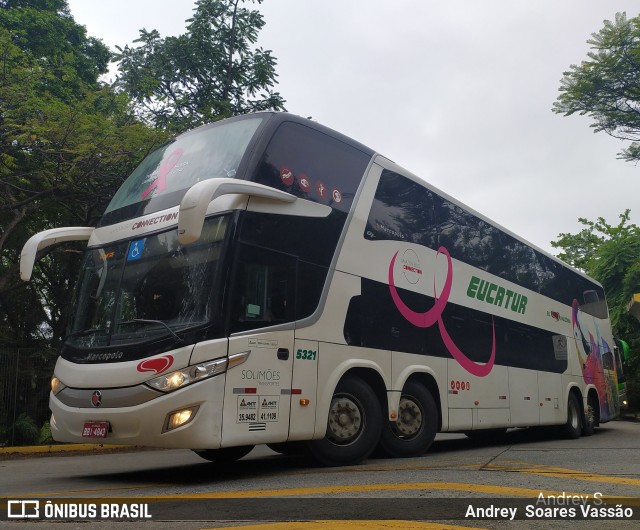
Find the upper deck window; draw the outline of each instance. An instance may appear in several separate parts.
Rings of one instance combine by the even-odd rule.
[[[284,122],[277,129],[267,147],[254,175],[251,180],[268,186],[286,191],[298,197],[330,206],[335,210],[346,212],[350,210],[356,192],[371,158],[369,154],[339,139],[299,123]]]
[[[435,250],[442,246],[446,247],[453,258],[570,306],[575,298],[580,302],[583,311],[599,318],[608,318],[603,288],[462,207],[448,200],[426,187],[394,172],[383,170],[364,234],[365,239],[402,241],[422,245]]]
[[[156,150],[144,159],[119,189],[106,209],[105,214],[138,203],[162,196],[166,196],[168,200],[162,203],[163,208],[177,205],[181,198],[184,191],[199,181],[223,177],[227,178],[235,176],[246,149],[262,120],[260,116],[203,127],[184,134]],[[175,198],[171,201],[171,194],[175,194]]]

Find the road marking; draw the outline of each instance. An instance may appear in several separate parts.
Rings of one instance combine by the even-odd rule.
[[[585,493],[572,493],[565,491],[525,488],[485,484],[442,482],[429,482],[425,483],[388,483],[357,485],[342,485],[262,490],[245,490],[163,495],[140,495],[130,496],[131,499],[155,499],[159,500],[180,499],[221,499],[290,496],[309,496],[392,491],[462,491],[480,494],[491,494],[515,497],[531,497],[536,498],[541,494],[548,495],[585,495]],[[485,465],[480,468],[491,471],[516,472],[541,476],[583,481],[640,486],[640,479],[610,476],[559,467],[532,464],[525,462],[511,461],[510,463]],[[93,494],[97,495],[122,491],[130,492],[155,487],[165,487],[170,484],[148,484],[135,486],[39,493],[23,493],[22,496],[43,497],[89,495]],[[465,464],[459,467],[478,468],[476,465]]]
[[[229,527],[235,530],[344,530],[380,530],[391,529],[414,530],[485,530],[483,528],[424,522],[395,520],[373,520],[369,521],[355,520],[321,520],[319,521],[270,523]]]
[[[293,496],[298,497],[320,495],[330,495],[369,492],[400,491],[410,491],[414,490],[429,491],[461,491],[485,494],[494,494],[514,497],[537,498],[540,494],[557,496],[562,495],[589,496],[589,494],[563,491],[523,488],[469,483],[430,482],[426,483],[389,483],[358,485],[325,486],[298,488],[290,488],[263,490],[247,490],[175,494],[167,495],[155,495],[131,497],[137,499],[159,500],[182,499],[227,499]]]
[[[535,465],[525,462],[514,462],[510,465],[504,464],[488,464],[482,468],[486,470],[515,472],[552,477],[591,482],[603,482],[607,483],[640,486],[640,479],[602,475],[595,473],[576,470],[566,468],[543,465],[539,464]]]

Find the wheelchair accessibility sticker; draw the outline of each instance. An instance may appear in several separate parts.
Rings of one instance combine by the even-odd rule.
[[[131,261],[140,259],[145,245],[146,240],[142,239],[143,240],[132,241],[130,245],[127,257],[127,261]]]

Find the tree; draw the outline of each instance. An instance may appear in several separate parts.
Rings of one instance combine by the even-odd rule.
[[[570,70],[563,73],[560,89],[560,94],[553,106],[553,112],[567,116],[577,113],[590,116],[594,121],[591,126],[595,132],[603,131],[612,136],[632,143],[618,154],[621,159],[634,162],[640,162],[640,17],[627,19],[626,13],[617,13],[613,22],[605,19],[604,27],[587,41],[593,51],[588,53],[588,59],[579,65],[571,65]]]
[[[36,269],[33,283],[25,285],[20,282],[17,274],[20,249],[29,236],[41,230],[57,226],[94,224],[114,191],[142,157],[163,138],[138,122],[131,114],[127,98],[98,82],[98,76],[107,68],[110,52],[99,40],[87,37],[85,29],[73,21],[65,0],[16,0],[0,2],[0,345],[9,344],[31,345],[41,343],[54,346],[64,332],[70,301],[70,284],[77,275],[78,254],[71,252],[58,253],[55,260],[45,258]]]
[[[558,240],[550,243],[554,248],[563,249],[558,257],[593,277],[603,285],[607,297],[612,323],[616,332],[623,338],[636,341],[636,346],[640,348],[640,337],[636,339],[640,326],[626,311],[627,304],[633,293],[640,290],[639,276],[640,266],[640,227],[630,222],[630,209],[619,216],[620,220],[617,225],[610,225],[602,216],[593,222],[583,218],[578,219],[586,227],[576,234],[562,233],[558,235]]]
[[[235,115],[262,110],[284,110],[284,101],[279,93],[273,91],[277,76],[275,72],[276,61],[270,51],[255,47],[259,31],[266,23],[258,11],[240,7],[247,0],[197,0],[193,18],[188,19],[185,33],[176,37],[161,38],[158,31],[141,29],[137,47],[118,48],[117,60],[119,73],[116,85],[135,101],[135,110],[138,116],[149,123],[176,133],[210,122]]]

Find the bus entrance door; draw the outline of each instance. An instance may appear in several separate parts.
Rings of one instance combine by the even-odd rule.
[[[262,333],[258,335],[229,338],[229,355],[231,359],[237,353],[250,352],[245,362],[228,370],[225,387],[222,438],[222,447],[234,445],[285,442],[288,436],[291,395],[292,369],[294,355],[294,330],[285,330]]]

